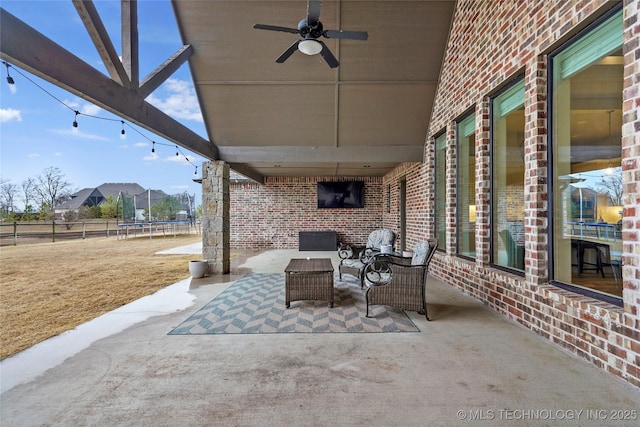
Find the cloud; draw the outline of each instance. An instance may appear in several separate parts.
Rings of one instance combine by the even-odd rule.
[[[147,101],[158,108],[165,113],[176,118],[203,122],[201,112],[199,108],[199,104],[192,84],[187,81],[175,79],[168,79],[161,87],[168,95],[163,99],[153,94],[149,95]]]
[[[103,109],[91,103],[81,103],[82,100],[80,98],[76,98],[72,100],[64,100],[63,103],[67,106],[76,110],[80,112],[80,114],[92,116],[98,116]]]
[[[165,157],[160,157],[157,152],[154,152],[144,156],[143,159],[145,161],[157,161],[173,163],[193,166],[191,165],[194,161],[195,157],[192,156],[191,158],[182,154],[177,155],[173,154],[164,156]]]
[[[175,155],[166,157],[164,161],[177,163],[184,164],[189,164],[185,155],[179,154],[180,155]]]
[[[86,115],[97,116],[102,110],[101,108],[93,104],[86,104],[81,107],[80,111],[81,113]]]
[[[147,161],[155,161],[159,160],[159,156],[155,153],[150,153],[142,158],[144,159],[142,160]]]
[[[9,109],[1,108],[0,109],[0,123],[3,123],[8,122],[13,120],[18,121],[22,121],[21,113],[19,110],[8,108]]]
[[[93,140],[104,141],[110,141],[110,139],[96,134],[92,134],[83,132],[78,128],[71,128],[69,129],[49,129],[48,131],[56,134],[69,136],[73,136],[77,138]]]
[[[27,155],[29,156],[27,157],[32,158],[38,158],[42,156],[38,153],[31,153]]]
[[[148,147],[149,144],[146,142],[138,142],[134,144],[132,144],[136,147]]]

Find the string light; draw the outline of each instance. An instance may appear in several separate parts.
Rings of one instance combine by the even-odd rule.
[[[9,64],[6,62],[3,63],[6,65],[7,71],[7,83],[10,85],[14,85],[15,83],[14,79],[10,76],[9,69]]]
[[[91,118],[115,122],[118,121],[122,124],[121,135],[126,135],[125,125],[130,127],[135,132],[143,138],[152,143],[151,153],[155,153],[155,149],[156,141],[151,140],[151,139],[130,124],[120,119],[101,117],[82,113],[79,111],[74,109],[48,91],[36,82],[23,73],[18,69],[14,67],[6,61],[1,62],[6,66],[7,72],[7,81],[9,85],[15,85],[14,78],[9,73],[9,68],[12,67],[16,73],[23,77],[59,103],[74,112],[73,128],[78,128],[77,116],[82,115]],[[197,174],[197,170],[198,166],[193,163],[183,154],[185,160],[190,164],[194,166]],[[175,145],[176,151],[176,156],[179,156],[182,151],[177,145]],[[156,144],[164,146],[172,146],[169,144],[159,142]]]
[[[198,166],[195,166],[195,170],[194,175],[197,175],[198,171]]]

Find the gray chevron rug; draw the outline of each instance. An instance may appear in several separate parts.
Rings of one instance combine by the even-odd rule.
[[[293,301],[289,310],[285,306],[285,273],[252,273],[242,277],[169,333],[169,335],[242,334],[299,333],[420,332],[416,326],[403,311],[384,306],[370,306],[370,318],[365,317],[366,307],[364,293],[355,277],[343,274],[343,281],[339,281],[336,273],[334,281],[334,307],[329,309],[327,301]]]

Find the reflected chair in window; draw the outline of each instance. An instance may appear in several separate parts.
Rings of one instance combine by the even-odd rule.
[[[512,234],[509,230],[505,229],[501,231],[500,230],[499,234],[502,240],[506,250],[507,256],[507,262],[509,267],[515,268],[520,270],[524,270],[524,245],[518,245]]]
[[[577,239],[572,239],[572,249],[575,249],[578,269],[578,277],[582,277],[582,274],[586,271],[592,270],[601,274],[603,279],[605,276],[603,265],[603,246],[606,246],[606,252],[609,253],[608,245],[604,245],[587,240]]]
[[[338,250],[338,254],[341,259],[338,270],[339,272],[339,279],[342,280],[342,274],[345,273],[353,275],[359,278],[361,282],[361,288],[364,284],[362,274],[366,265],[369,261],[372,255],[381,251],[382,246],[394,246],[396,239],[396,234],[392,230],[381,228],[370,233],[367,240],[366,247],[355,253],[351,246],[343,246]]]
[[[363,276],[366,287],[365,295],[367,307],[365,316],[369,318],[369,305],[382,305],[391,306],[403,310],[416,311],[420,314],[424,314],[427,320],[429,320],[426,301],[426,286],[429,265],[437,247],[437,239],[431,239],[427,242],[420,242],[415,246],[412,258],[406,258],[394,255],[381,254],[373,258],[365,268]]]
[[[621,275],[621,259],[617,258],[612,258],[609,244],[598,243],[597,246],[598,256],[600,260],[600,264],[601,272],[603,278],[605,277],[604,268],[606,267],[610,267],[615,281],[617,282],[619,278],[618,272],[620,271],[620,277]]]

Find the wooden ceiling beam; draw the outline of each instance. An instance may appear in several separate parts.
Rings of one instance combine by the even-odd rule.
[[[211,160],[218,159],[217,147],[191,130],[146,101],[134,90],[124,87],[94,68],[0,7],[0,57],[5,60],[110,112],[201,156]]]

